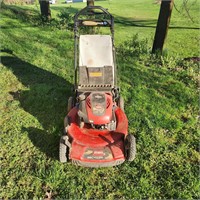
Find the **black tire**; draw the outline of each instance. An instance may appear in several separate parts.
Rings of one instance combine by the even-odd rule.
[[[68,102],[67,112],[69,112],[74,106],[74,98],[73,97],[69,97]]]
[[[130,134],[128,134],[125,140],[125,144],[126,156],[126,160],[129,161],[133,161],[135,159],[136,153],[136,141],[134,136]]]
[[[124,112],[124,101],[123,97],[120,96],[118,101],[118,105],[123,112]]]
[[[59,158],[60,162],[64,163],[68,161],[68,155],[69,151],[68,147],[65,143],[64,137],[66,136],[62,136],[60,139],[59,150]]]
[[[82,118],[80,116],[78,119],[78,123],[80,128],[83,128],[85,123],[84,122]]]

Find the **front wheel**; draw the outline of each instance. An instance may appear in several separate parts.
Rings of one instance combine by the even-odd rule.
[[[64,163],[68,161],[68,157],[69,149],[67,145],[65,143],[65,137],[67,136],[63,136],[60,138],[59,149],[59,158],[60,162]]]
[[[129,161],[133,161],[135,159],[136,153],[136,141],[134,136],[130,134],[128,134],[125,139],[125,144],[126,156],[126,160]]]

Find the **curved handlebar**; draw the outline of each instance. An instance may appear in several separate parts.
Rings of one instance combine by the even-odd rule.
[[[111,20],[113,17],[107,10],[100,6],[88,6],[82,9],[78,12],[76,14],[74,18],[76,20],[78,20],[78,17],[81,15],[87,14],[87,11],[89,15],[89,11],[90,12],[94,14],[96,13],[91,11],[95,10],[93,9],[98,9],[102,11],[103,11],[103,13],[109,16],[110,16]]]
[[[76,14],[74,17],[75,27],[76,25],[76,27],[81,25],[90,26],[95,26],[100,25],[104,26],[106,25],[112,27],[113,27],[114,21],[114,17],[107,11],[108,10],[100,6],[88,6],[82,9],[78,12]],[[85,19],[80,19],[80,17],[85,15],[86,16],[90,16],[88,15],[94,16],[100,14],[104,14],[104,17],[106,14],[109,18],[107,19],[111,22],[107,23],[96,23],[94,22],[98,22],[102,20],[91,18],[92,19],[88,19],[88,18],[84,20]],[[90,24],[86,23],[80,23],[78,22],[83,22],[85,21],[90,21],[91,23]],[[96,12],[93,10],[99,10],[103,12]],[[93,21],[93,24],[92,22]]]

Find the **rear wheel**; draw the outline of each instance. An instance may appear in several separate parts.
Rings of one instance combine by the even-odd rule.
[[[82,118],[80,117],[79,116],[78,121],[79,127],[82,128],[84,127],[84,122]]]
[[[118,101],[118,105],[123,112],[124,112],[124,101],[123,97],[120,96]]]
[[[74,104],[74,98],[73,97],[69,97],[68,102],[67,112],[68,112],[73,108]]]
[[[65,137],[67,136],[63,136],[60,138],[59,151],[59,158],[60,162],[64,163],[68,161],[68,157],[69,149],[67,145],[65,143]]]
[[[136,141],[134,136],[130,134],[128,134],[125,140],[126,157],[126,160],[129,161],[133,161],[135,159],[136,153]]]

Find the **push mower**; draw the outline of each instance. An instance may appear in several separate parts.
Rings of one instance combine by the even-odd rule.
[[[88,6],[79,11],[74,18],[75,48],[75,73],[74,96],[68,99],[68,113],[64,120],[64,134],[60,140],[59,158],[61,162],[65,162],[70,161],[76,165],[88,167],[105,167],[118,165],[122,163],[126,160],[133,161],[136,153],[136,145],[135,138],[132,134],[128,134],[128,121],[124,111],[124,103],[123,99],[120,95],[119,87],[117,87],[116,69],[114,39],[114,18],[107,10],[99,6]],[[109,34],[94,34],[96,27],[105,27],[109,28]],[[87,32],[92,30],[93,34]],[[81,30],[84,34],[80,34]]]

